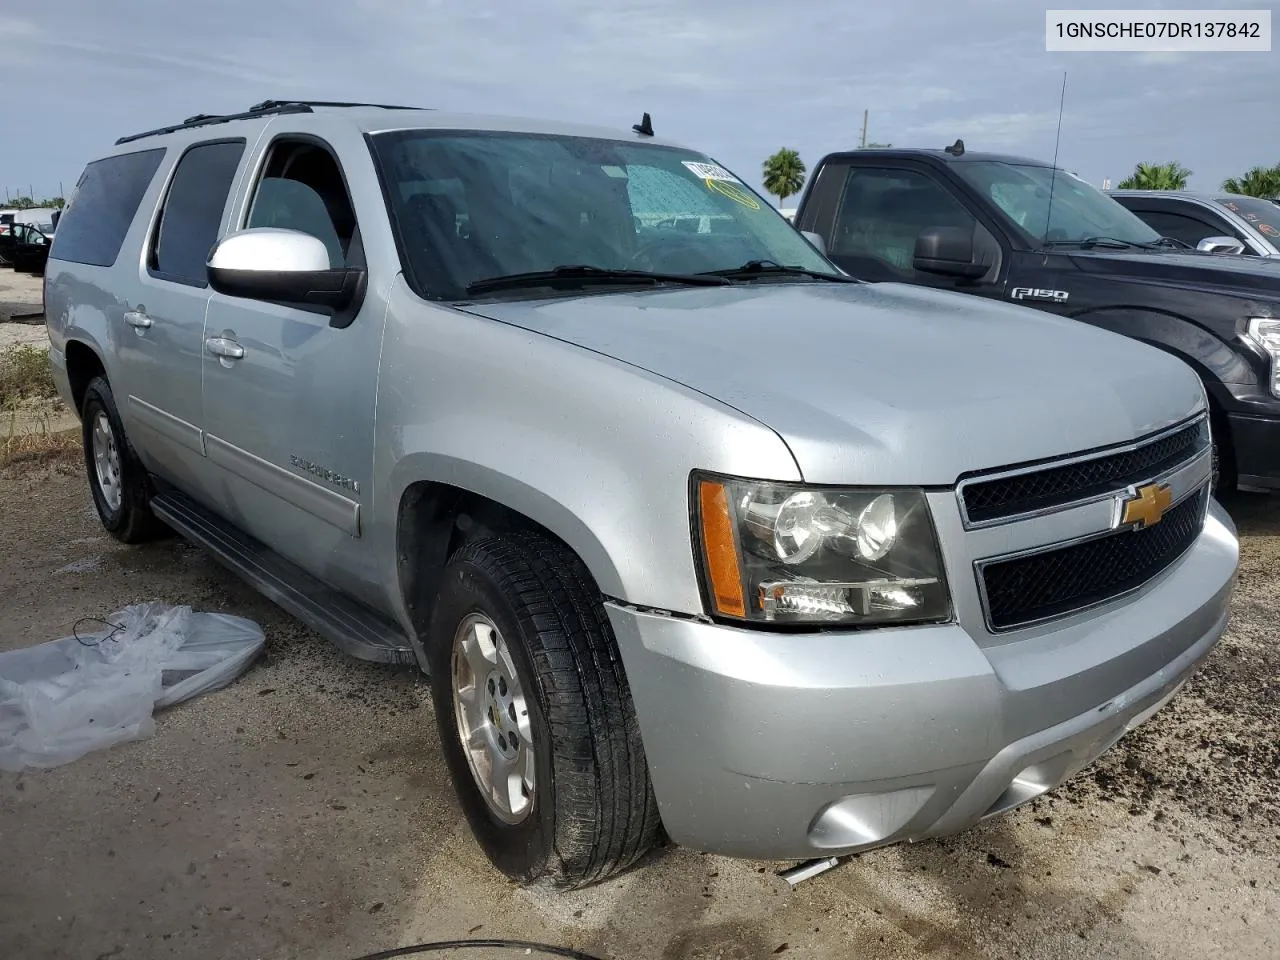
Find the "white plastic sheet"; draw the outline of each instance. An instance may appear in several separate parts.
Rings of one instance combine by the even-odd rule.
[[[72,636],[0,654],[0,770],[19,771],[26,767],[53,767],[73,761],[91,751],[151,735],[154,730],[153,711],[224,686],[245,671],[264,646],[264,634],[257,624],[242,617],[193,611],[187,606],[144,604],[126,607]]]

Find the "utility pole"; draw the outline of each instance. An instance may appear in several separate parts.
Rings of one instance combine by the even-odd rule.
[[[869,110],[864,109],[864,115],[860,141],[860,148],[865,149],[867,141],[867,131]]]

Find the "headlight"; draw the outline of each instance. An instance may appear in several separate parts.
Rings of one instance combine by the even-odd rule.
[[[951,617],[951,605],[936,537],[924,495],[917,489],[834,489],[696,475],[693,480],[695,524],[709,610],[720,617],[769,623],[857,626],[945,621]]]
[[[1268,384],[1272,395],[1280,398],[1280,319],[1272,318],[1253,318],[1248,321],[1247,336],[1250,340],[1263,350],[1270,360]]]

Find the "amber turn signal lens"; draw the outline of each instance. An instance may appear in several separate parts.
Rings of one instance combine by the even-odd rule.
[[[724,484],[702,479],[699,483],[699,501],[703,551],[713,599],[718,614],[745,618],[746,611],[741,573],[735,541],[733,521]]]

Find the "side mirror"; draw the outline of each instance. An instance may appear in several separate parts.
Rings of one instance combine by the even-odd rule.
[[[1196,249],[1201,252],[1216,253],[1239,254],[1243,253],[1245,248],[1243,242],[1228,236],[1211,236],[1203,239],[1198,242]]]
[[[825,256],[827,252],[823,238],[817,233],[810,231],[800,231],[803,236],[821,253]]]
[[[357,268],[331,267],[328,252],[323,242],[314,236],[295,230],[261,227],[232,233],[214,248],[207,263],[208,280],[213,290],[228,296],[282,303],[304,307],[322,307],[338,312],[351,306],[360,293],[365,272]]]
[[[968,279],[976,279],[987,273],[988,265],[975,262],[972,230],[955,227],[930,227],[921,231],[916,240],[914,249],[913,266],[918,271],[945,276]]]

